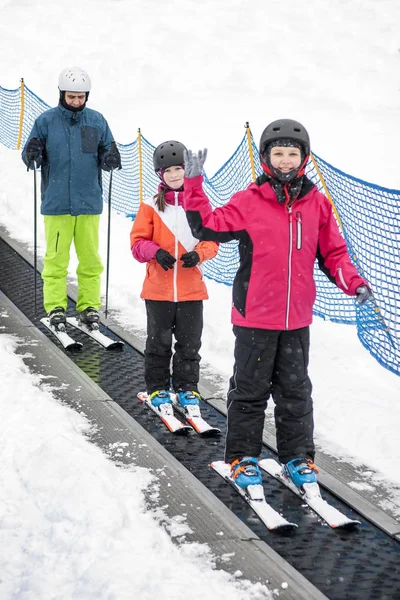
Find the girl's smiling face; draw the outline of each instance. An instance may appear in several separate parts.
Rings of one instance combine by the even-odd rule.
[[[300,167],[301,161],[301,152],[299,148],[291,147],[276,146],[271,149],[270,154],[270,162],[273,167],[279,170],[283,173],[287,173],[291,171]]]
[[[165,169],[163,174],[163,178],[167,186],[172,189],[178,189],[183,186],[184,180],[184,170],[181,166],[177,165],[178,166],[172,166]]]

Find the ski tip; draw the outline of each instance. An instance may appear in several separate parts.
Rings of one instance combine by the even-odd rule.
[[[284,533],[292,532],[298,528],[298,524],[291,522],[286,522],[270,528],[271,531],[274,531]]]
[[[112,350],[122,351],[124,348],[124,342],[115,340],[117,341],[115,341],[107,346],[106,349],[107,351]]]
[[[341,523],[333,524],[330,525],[332,529],[348,529],[350,530],[358,528],[362,524],[361,521],[355,520],[345,520],[347,521]]]
[[[202,436],[200,437],[216,437],[220,435],[221,435],[221,430],[213,427],[202,431],[201,430],[197,432]]]
[[[75,342],[72,344],[70,344],[64,348],[70,352],[74,352],[82,350],[83,346],[84,345],[80,342]]]

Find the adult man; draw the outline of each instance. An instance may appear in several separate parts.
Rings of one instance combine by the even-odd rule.
[[[107,123],[102,114],[85,107],[91,88],[90,76],[80,67],[63,69],[59,77],[59,105],[42,113],[36,120],[22,153],[22,159],[29,168],[33,168],[33,161],[41,170],[41,212],[44,216],[46,247],[42,276],[43,284],[44,307],[53,327],[62,329],[66,321],[65,313],[68,303],[66,278],[68,271],[71,244],[73,239],[79,263],[77,268],[78,286],[77,311],[81,320],[89,325],[99,322],[100,294],[100,278],[103,268],[98,251],[99,241],[99,224],[103,206],[102,197],[101,170],[110,171],[121,166],[121,159]]]

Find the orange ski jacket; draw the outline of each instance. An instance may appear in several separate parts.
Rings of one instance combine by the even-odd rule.
[[[216,256],[219,244],[215,242],[206,241],[202,242],[193,237],[183,207],[183,193],[167,191],[166,196],[167,205],[164,212],[159,211],[153,198],[145,200],[141,203],[130,234],[131,249],[134,258],[140,262],[146,262],[146,274],[141,294],[141,298],[149,300],[155,300],[176,302],[207,299],[208,295],[203,276],[202,263]],[[154,256],[161,247],[177,259],[173,267],[166,272],[157,261]],[[194,250],[199,254],[200,262],[194,267],[184,269],[181,255]]]

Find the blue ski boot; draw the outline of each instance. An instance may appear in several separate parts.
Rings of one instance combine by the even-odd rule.
[[[291,480],[293,484],[300,488],[305,484],[313,483],[317,483],[317,475],[318,471],[310,458],[296,458],[293,459],[283,466],[283,473],[287,478]]]
[[[176,393],[176,397],[180,404],[182,408],[186,408],[189,405],[193,406],[194,405],[199,405],[200,395],[198,392],[194,391],[182,391]]]
[[[149,400],[153,406],[157,408],[161,406],[159,405],[166,404],[172,404],[172,402],[169,391],[163,390],[158,390],[149,395]]]
[[[237,485],[243,489],[246,489],[250,485],[255,485],[262,484],[262,476],[258,464],[258,460],[254,457],[247,456],[234,460],[231,464],[231,477]]]

